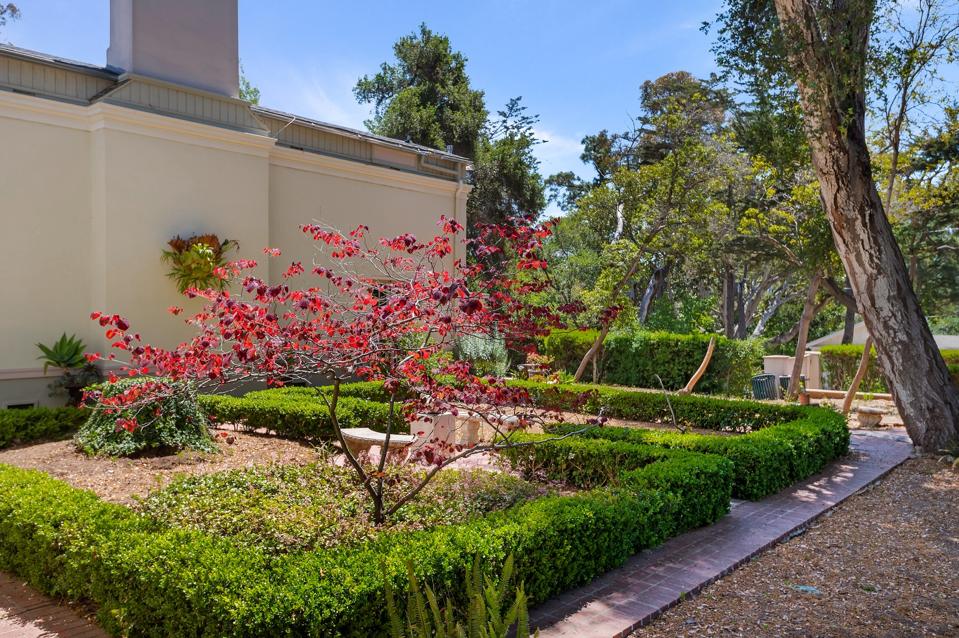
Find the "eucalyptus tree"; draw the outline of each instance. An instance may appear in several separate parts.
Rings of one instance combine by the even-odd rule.
[[[959,389],[951,380],[909,278],[907,268],[875,183],[866,127],[866,86],[870,37],[875,17],[875,0],[726,0],[719,48],[748,65],[751,48],[764,51],[763,63],[775,77],[789,76],[795,84],[813,164],[833,238],[866,326],[877,341],[879,365],[886,377],[912,440],[927,451],[935,451],[959,439]]]

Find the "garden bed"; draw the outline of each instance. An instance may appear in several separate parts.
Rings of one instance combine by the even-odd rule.
[[[147,455],[136,458],[116,458],[104,456],[89,456],[77,450],[71,440],[24,445],[0,450],[0,463],[28,469],[41,470],[78,488],[91,490],[105,501],[128,504],[133,502],[133,496],[144,496],[149,492],[167,484],[179,475],[200,475],[257,465],[282,464],[304,464],[317,461],[316,449],[308,443],[269,436],[229,432],[234,444],[228,444],[223,437],[215,437],[221,453],[213,454],[186,451],[171,455]]]
[[[239,496],[226,495],[233,477],[184,478],[166,493],[170,501],[151,510],[160,520],[103,500],[43,474],[0,465],[0,568],[15,572],[43,591],[96,603],[101,623],[112,632],[141,635],[253,636],[272,635],[377,635],[383,631],[385,581],[405,589],[407,560],[441,597],[460,598],[463,572],[477,555],[494,571],[510,553],[516,557],[516,572],[533,602],[545,600],[623,563],[628,557],[685,530],[713,522],[727,513],[732,493],[755,499],[812,473],[846,450],[849,435],[841,416],[821,408],[774,405],[691,396],[670,399],[678,422],[724,435],[603,427],[579,437],[534,447],[538,471],[551,480],[562,480],[579,490],[540,495],[515,489],[492,489],[491,507],[462,507],[466,499],[426,498],[426,511],[438,506],[439,512],[411,518],[408,526],[369,535],[352,528],[347,543],[329,542],[323,531],[314,529],[308,542],[283,543],[289,530],[280,525],[270,528],[270,534],[244,538],[236,520],[223,522],[212,505],[221,493],[227,517],[256,509],[260,498],[244,492],[257,480],[272,503],[257,520],[264,528],[282,510],[290,519],[317,514],[302,492],[271,485],[270,471],[241,475]],[[583,385],[551,386],[526,382],[534,400],[551,409],[582,409],[628,420],[664,423],[670,411],[664,395]],[[324,438],[322,414],[315,406],[273,394],[219,403],[265,420],[270,411],[284,415],[288,435],[296,430],[296,413],[313,415],[313,427],[302,430],[305,438]],[[372,385],[357,400],[355,414],[377,412],[376,390]],[[308,468],[289,470],[309,488]],[[344,506],[339,501],[325,504],[328,510]]]

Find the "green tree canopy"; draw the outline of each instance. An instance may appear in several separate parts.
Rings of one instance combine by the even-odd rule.
[[[477,142],[487,118],[483,91],[472,89],[466,70],[467,59],[459,52],[453,50],[448,37],[433,32],[424,24],[420,24],[419,31],[399,39],[394,45],[395,63],[384,62],[376,75],[362,77],[353,89],[358,102],[374,104],[374,116],[365,123],[373,133],[441,149],[451,145],[454,153],[471,158],[475,157]]]

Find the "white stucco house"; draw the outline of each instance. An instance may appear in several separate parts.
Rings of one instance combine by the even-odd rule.
[[[88,317],[94,309],[124,314],[148,341],[171,346],[190,334],[182,321],[164,312],[169,305],[193,305],[179,294],[159,256],[172,236],[210,233],[239,242],[238,256],[259,257],[267,245],[285,251],[282,263],[261,265],[265,276],[275,281],[290,260],[312,261],[312,244],[299,230],[299,224],[319,220],[347,230],[366,223],[374,236],[411,233],[433,236],[440,214],[466,222],[466,159],[444,152],[246,103],[238,98],[237,0],[111,0],[110,44],[102,67],[8,46],[0,47],[0,279],[3,291],[0,324],[0,408],[50,402],[35,343],[53,341],[62,333],[75,333],[93,349],[106,350],[98,327]]]
[[[842,342],[843,330],[837,330],[818,339],[809,342],[808,347],[813,350],[819,350],[822,346],[833,345],[840,345]],[[940,350],[959,349],[959,335],[953,335],[935,334],[934,338]],[[868,331],[863,321],[855,323],[853,335],[852,344],[857,345],[864,345],[868,336]]]

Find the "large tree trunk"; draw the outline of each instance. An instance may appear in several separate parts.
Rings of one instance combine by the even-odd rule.
[[[816,273],[810,283],[800,319],[793,366],[787,391],[787,398],[792,399],[798,396],[801,373],[804,360],[810,325],[815,315],[816,299],[822,277],[820,273]]]
[[[774,0],[797,84],[813,161],[833,236],[866,326],[879,344],[878,360],[913,443],[932,453],[959,438],[959,388],[952,382],[912,288],[906,266],[873,180],[864,124],[865,104],[864,83],[867,45],[874,4],[871,0],[839,0],[822,4],[811,0]]]
[[[846,307],[842,339],[841,344],[852,344],[854,336],[856,312],[854,308]],[[852,294],[851,288],[847,287],[845,292],[848,294]]]

